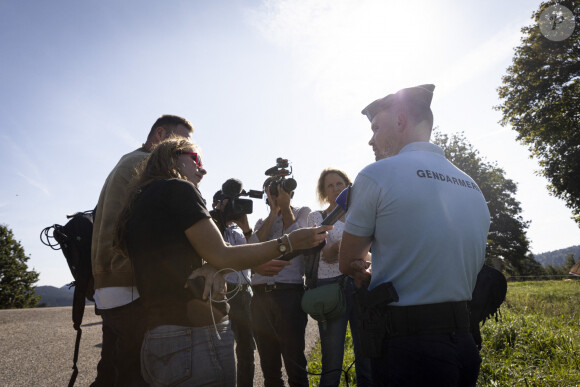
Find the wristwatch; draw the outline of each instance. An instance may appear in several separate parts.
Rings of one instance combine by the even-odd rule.
[[[281,237],[279,238],[277,238],[278,246],[278,250],[282,255],[286,253],[288,249],[288,247],[283,241]]]

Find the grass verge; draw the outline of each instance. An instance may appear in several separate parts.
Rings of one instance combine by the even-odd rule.
[[[482,326],[483,347],[481,351],[482,363],[478,382],[478,386],[552,386],[565,387],[580,386],[580,280],[565,280],[563,281],[545,281],[509,282],[506,300],[501,308],[501,317],[499,321],[489,320]],[[356,385],[354,365],[348,369],[354,359],[351,334],[347,330],[343,367],[344,372],[341,381],[341,386],[347,386],[346,376],[349,386]],[[308,372],[320,374],[321,370],[320,342],[318,343],[308,362]],[[310,376],[310,386],[319,386],[319,376]]]

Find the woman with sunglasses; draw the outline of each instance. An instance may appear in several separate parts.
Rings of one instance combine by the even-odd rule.
[[[205,202],[197,187],[206,172],[202,165],[198,149],[189,139],[173,138],[162,142],[154,149],[137,175],[131,198],[120,215],[116,242],[119,249],[131,259],[134,267],[136,284],[147,312],[147,329],[141,351],[142,375],[151,386],[179,386],[200,385],[235,386],[234,340],[223,304],[208,303],[194,297],[192,291],[185,286],[192,271],[200,267],[204,260],[216,268],[247,269],[278,257],[285,251],[314,247],[322,241],[331,227],[306,228],[295,231],[276,240],[256,244],[227,246],[205,207]]]
[[[320,386],[338,386],[341,380],[347,323],[350,323],[355,355],[355,367],[357,386],[372,386],[372,380],[370,359],[363,357],[360,353],[360,344],[358,330],[358,316],[353,300],[355,287],[352,277],[346,277],[340,272],[339,267],[338,255],[344,228],[344,216],[334,224],[334,229],[329,232],[327,243],[320,253],[317,262],[315,257],[311,257],[312,267],[308,272],[313,271],[311,278],[307,278],[307,287],[318,287],[342,281],[347,305],[346,314],[339,318],[319,324],[319,328],[321,343],[322,367]],[[346,173],[338,169],[326,168],[320,174],[317,186],[317,194],[320,204],[329,204],[324,210],[311,212],[308,217],[308,226],[319,224],[337,207],[336,198],[351,182]]]

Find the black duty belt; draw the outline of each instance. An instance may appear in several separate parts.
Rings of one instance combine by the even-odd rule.
[[[391,337],[433,334],[465,333],[469,332],[469,313],[468,304],[465,300],[460,302],[452,302],[433,304],[410,306],[389,306],[385,308],[386,313],[387,327],[388,331],[387,335]]]
[[[272,284],[262,284],[252,285],[252,290],[256,293],[267,293],[272,291],[287,290],[304,290],[304,286],[301,284],[279,283]]]

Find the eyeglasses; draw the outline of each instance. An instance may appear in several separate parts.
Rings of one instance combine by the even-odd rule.
[[[182,151],[178,153],[181,154],[183,154],[190,155],[194,162],[195,162],[198,169],[201,169],[203,166],[201,158],[198,153],[194,152]]]

